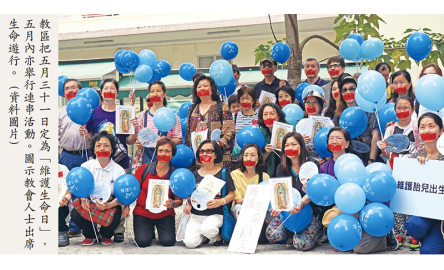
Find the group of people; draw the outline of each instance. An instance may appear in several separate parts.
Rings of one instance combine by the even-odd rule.
[[[345,153],[353,153],[360,157],[365,166],[378,161],[392,165],[394,158],[416,158],[422,165],[427,160],[442,160],[444,156],[437,151],[436,142],[443,131],[442,119],[444,112],[433,112],[420,105],[414,95],[411,76],[406,70],[400,70],[390,75],[391,69],[387,63],[380,63],[376,68],[387,80],[387,102],[394,102],[399,121],[379,128],[375,113],[367,113],[368,121],[366,129],[356,140],[367,145],[371,151],[365,153],[355,152],[349,132],[339,126],[339,118],[346,108],[358,105],[354,97],[358,74],[345,74],[345,61],[340,57],[330,57],[326,65],[332,81],[327,82],[318,76],[320,65],[318,59],[310,58],[305,61],[304,68],[308,83],[320,86],[324,91],[309,91],[303,98],[304,103],[300,104],[288,82],[275,76],[277,62],[268,56],[259,63],[264,79],[253,87],[240,84],[240,69],[233,64],[233,73],[238,84],[236,90],[228,99],[228,104],[224,103],[213,78],[197,72],[193,78],[192,103],[188,112],[186,130],[183,139],[180,120],[177,115],[174,127],[168,132],[160,132],[153,123],[153,116],[157,110],[166,106],[167,89],[161,81],[155,81],[149,84],[146,100],[148,108],[130,121],[135,128],[135,135],[115,134],[115,99],[119,92],[118,82],[112,79],[105,79],[101,85],[102,105],[95,109],[91,119],[85,126],[79,126],[68,119],[65,106],[59,110],[59,147],[63,149],[58,163],[66,166],[68,170],[81,166],[91,171],[96,182],[105,182],[112,187],[116,178],[124,173],[130,167],[127,146],[136,143],[138,150],[133,159],[132,172],[141,185],[141,191],[132,212],[135,240],[139,247],[150,246],[155,236],[155,227],[160,245],[170,246],[176,243],[175,213],[174,209],[184,204],[184,213],[190,215],[183,241],[188,248],[194,248],[212,241],[216,247],[224,244],[220,232],[223,222],[223,206],[227,206],[235,220],[239,216],[248,185],[255,185],[274,177],[292,177],[292,186],[302,195],[301,203],[289,212],[296,215],[309,203],[313,210],[313,217],[308,226],[301,232],[293,233],[286,229],[279,217],[280,212],[271,209],[264,222],[258,243],[285,243],[303,251],[312,249],[321,243],[328,241],[326,230],[331,219],[342,212],[335,206],[319,206],[311,202],[299,177],[299,170],[304,163],[311,161],[318,166],[320,172],[335,177],[334,166],[336,160]],[[94,203],[85,198],[76,198],[67,191],[59,207],[59,246],[69,245],[69,237],[84,235],[83,245],[93,245],[97,238],[105,245],[123,241],[125,219],[130,213],[129,206],[123,206],[113,195],[104,203]],[[168,209],[156,214],[146,209],[147,192],[151,180],[169,179],[175,169],[170,161],[176,155],[176,145],[182,143],[194,149],[195,161],[188,169],[192,171],[198,185],[207,174],[225,181],[225,193],[219,192],[214,199],[209,201],[206,210],[200,211],[192,206],[189,198],[178,198],[169,189],[168,198],[164,205]],[[444,253],[444,242],[441,221],[395,213],[396,220],[395,227],[389,235],[382,237],[374,237],[363,232],[362,240],[354,250],[357,253],[369,253],[402,248],[409,237],[409,246],[418,248],[421,242],[421,253]],[[273,122],[286,123],[283,107],[293,103],[298,104],[304,112],[304,120],[314,116],[330,117],[327,141],[331,145],[332,158],[321,158],[309,141],[309,136],[290,131],[283,138],[281,152],[274,150],[271,144]],[[247,125],[258,128],[265,137],[266,145],[262,150],[257,144],[251,143],[241,148],[236,141],[236,134]],[[388,151],[386,139],[393,134],[404,134],[410,139],[410,146],[397,155]],[[158,133],[158,139],[155,148],[144,147],[137,135],[146,126]],[[63,86],[65,97],[71,97],[82,87],[76,79],[69,79]],[[441,69],[434,63],[423,68],[420,77],[429,74],[442,74]],[[258,102],[262,91],[275,94],[276,103]],[[81,151],[84,140],[89,144],[90,161]],[[211,139],[214,130],[220,130],[220,138],[216,141]],[[64,221],[70,212],[71,222],[69,228]],[[73,207],[71,213],[67,206],[71,200]],[[134,102],[135,97],[132,92],[129,97]],[[99,213],[105,213],[103,218],[98,218]],[[438,136],[422,136],[433,133]]]

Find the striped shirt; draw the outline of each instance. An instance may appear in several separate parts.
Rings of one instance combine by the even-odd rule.
[[[173,128],[169,131],[168,132],[166,137],[171,138],[180,138],[181,140],[182,136],[181,125],[179,117],[176,114],[176,122]],[[139,131],[144,128],[144,121],[145,113],[148,111],[143,111],[137,116],[138,130],[137,132],[141,132]],[[153,115],[150,113],[148,113],[146,128],[147,126],[159,134],[158,130],[155,126],[153,120]]]
[[[237,117],[235,127],[236,134],[243,128],[247,126],[253,126],[259,128],[257,121],[258,119],[258,115],[257,111],[254,115],[244,115],[242,110],[240,110],[237,115]],[[253,121],[255,121],[255,124],[253,124]]]

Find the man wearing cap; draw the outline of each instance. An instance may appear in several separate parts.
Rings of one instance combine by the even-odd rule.
[[[304,81],[313,85],[317,85],[321,87],[327,84],[327,82],[319,77],[318,78],[318,74],[320,70],[320,61],[315,58],[309,58],[305,61],[304,65],[304,69],[307,79]]]
[[[328,59],[327,64],[328,73],[329,73],[331,80],[328,84],[321,86],[325,93],[326,103],[328,105],[330,100],[331,92],[331,82],[338,79],[339,75],[343,74],[345,71],[345,62],[343,58],[339,56],[335,56]]]
[[[233,75],[236,81],[237,85],[235,90],[233,94],[236,94],[237,96],[237,91],[245,84],[240,83],[239,80],[241,74],[240,73],[239,69],[237,65],[234,64],[232,65]]]
[[[66,105],[58,110],[58,147],[62,150],[60,156],[58,163],[66,166],[70,170],[76,167],[80,167],[81,164],[87,161],[87,152],[81,149],[89,147],[84,145],[84,140],[80,135],[78,131],[80,126],[72,121],[67,114]],[[63,86],[63,93],[65,98],[69,101],[76,96],[77,93],[82,87],[79,81],[75,79],[67,79]],[[69,237],[81,236],[81,231],[71,220],[68,233]],[[76,198],[73,194],[72,196],[72,201]]]
[[[260,61],[260,69],[263,75],[264,75],[264,79],[253,87],[256,92],[257,97],[259,98],[262,91],[266,91],[270,93],[274,94],[276,89],[280,87],[286,85],[290,85],[287,81],[283,79],[278,79],[274,74],[277,69],[277,63],[274,59],[270,57],[266,57]],[[260,105],[258,103],[254,106]]]

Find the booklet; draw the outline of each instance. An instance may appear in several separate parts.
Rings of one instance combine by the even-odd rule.
[[[131,122],[131,119],[135,118],[135,107],[133,106],[125,106],[117,105],[116,108],[116,121],[115,119],[116,127],[116,134],[135,134],[135,130],[134,127]]]
[[[166,206],[164,206],[165,202],[168,200],[169,184],[169,180],[150,179],[149,182],[150,180],[148,187],[146,203],[146,209],[153,213],[159,213],[165,210],[167,210]]]
[[[293,126],[291,125],[275,121],[273,124],[271,140],[271,142],[273,149],[281,151],[283,139],[286,134],[293,131]]]
[[[198,187],[206,190],[210,193],[211,197],[211,200],[215,198],[216,195],[220,192],[225,183],[226,182],[213,176],[207,174],[202,180],[199,184]]]
[[[269,103],[274,103],[276,102],[276,98],[274,94],[266,91],[264,90],[262,90],[259,98],[259,102],[262,104]]]
[[[313,145],[313,140],[318,131],[319,131],[325,127],[331,126],[330,125],[330,118],[326,117],[316,116],[311,116],[308,118],[302,119],[297,123],[296,128],[296,132],[300,133],[302,135],[308,135],[310,139],[308,145]]]
[[[272,208],[276,211],[287,211],[291,210],[294,205],[293,201],[292,178],[290,177],[283,178],[270,178],[269,183],[271,194],[271,204]]]

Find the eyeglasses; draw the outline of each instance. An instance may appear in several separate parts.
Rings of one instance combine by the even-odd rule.
[[[422,77],[429,74],[438,74],[436,73],[423,73],[425,74],[421,74],[420,77]]]
[[[213,149],[201,149],[199,153],[201,154],[201,155],[206,153],[207,154],[211,154],[215,152],[215,150]]]
[[[74,91],[79,89],[79,87],[77,86],[73,86],[71,87],[65,87],[64,89],[65,91],[72,90]]]
[[[252,101],[253,100],[252,97],[249,96],[246,98],[243,97],[241,98],[240,99],[241,102],[246,101]]]
[[[411,109],[411,107],[396,107],[396,110],[401,111],[402,110],[406,111]]]
[[[158,153],[161,154],[167,154],[167,155],[173,152],[170,150],[158,150]]]
[[[348,91],[353,92],[356,90],[356,86],[351,86],[348,88],[343,88],[341,92],[344,94]]]
[[[332,142],[335,141],[340,142],[344,140],[344,138],[340,137],[330,137],[329,136],[328,141]]]
[[[341,66],[340,64],[334,64],[332,65],[327,65],[327,68],[330,69],[342,67]]]
[[[274,65],[270,63],[268,64],[263,63],[261,66],[265,68],[265,67],[270,68],[274,67],[272,66]]]

